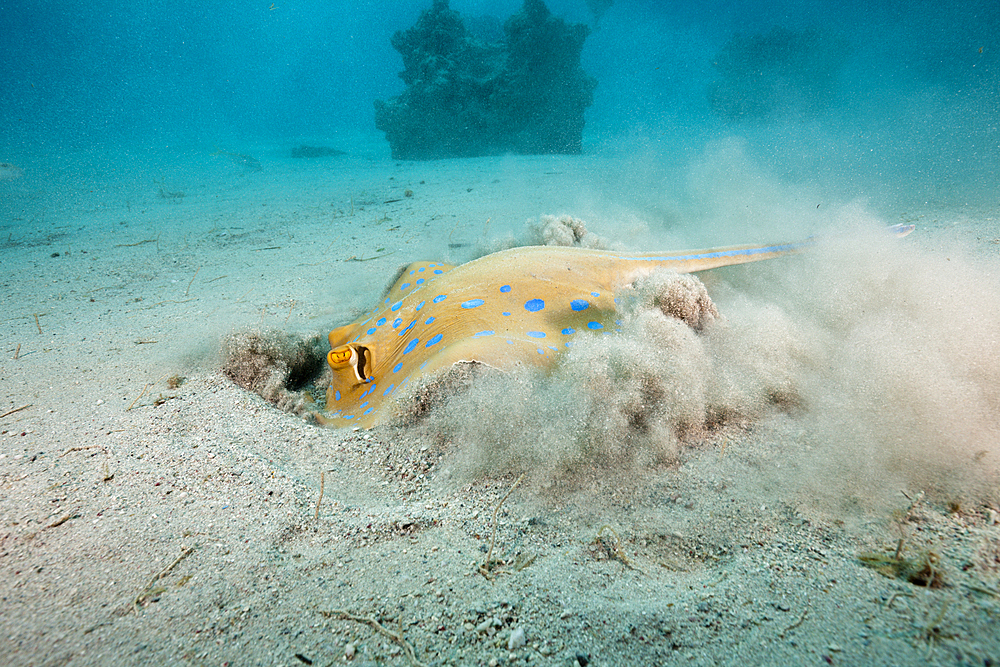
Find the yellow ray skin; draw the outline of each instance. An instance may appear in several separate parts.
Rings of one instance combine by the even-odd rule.
[[[507,370],[518,364],[550,365],[583,332],[612,333],[617,329],[615,295],[618,290],[661,268],[686,273],[773,258],[801,250],[813,244],[812,240],[795,243],[758,246],[753,245],[666,253],[627,253],[567,247],[528,246],[498,252],[458,266],[420,261],[405,268],[381,303],[352,324],[330,331],[328,362],[332,371],[325,412],[316,416],[324,424],[367,428],[387,422],[393,415],[392,403],[404,387],[459,362],[477,362]]]

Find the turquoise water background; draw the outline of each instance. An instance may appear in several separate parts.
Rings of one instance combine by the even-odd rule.
[[[653,0],[616,0],[597,21],[585,0],[550,0],[554,15],[591,25],[582,64],[599,82],[584,134],[585,151],[653,155],[659,160],[683,160],[717,137],[740,137],[751,157],[791,181],[839,182],[860,195],[876,187],[944,205],[983,204],[997,200],[1000,152],[1000,4],[993,0],[944,3],[927,1],[804,2],[665,2]],[[388,146],[374,128],[373,102],[402,92],[402,61],[389,42],[392,33],[411,26],[430,2],[288,0],[249,2],[178,3],[159,0],[126,3],[98,0],[88,3],[63,1],[0,4],[0,116],[3,120],[0,158],[27,169],[42,156],[99,151],[155,162],[168,146],[218,146],[243,153],[246,146],[304,141],[387,158]],[[830,100],[818,113],[800,114],[795,104],[761,119],[733,120],[713,111],[708,93],[719,80],[718,54],[733,35],[765,35],[774,29],[816,31],[839,44]],[[492,16],[502,20],[519,8],[519,0],[452,0],[451,7],[467,17]]]

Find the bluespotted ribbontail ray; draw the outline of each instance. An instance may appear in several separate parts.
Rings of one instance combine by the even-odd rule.
[[[460,363],[479,363],[506,371],[520,364],[551,365],[576,337],[589,332],[612,334],[618,329],[616,294],[639,279],[659,270],[689,273],[783,256],[813,246],[814,240],[774,245],[746,245],[704,250],[661,253],[629,253],[569,247],[529,246],[500,251],[458,266],[434,262],[416,262],[406,267],[380,303],[353,323],[330,331],[327,361],[332,371],[325,412],[316,415],[321,424],[369,428],[389,421],[395,413],[392,406],[406,389]],[[889,230],[899,237],[911,232],[913,225],[896,225]]]

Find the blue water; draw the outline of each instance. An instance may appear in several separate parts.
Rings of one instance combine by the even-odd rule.
[[[616,0],[597,24],[584,0],[550,0],[553,14],[594,27],[583,52],[583,67],[599,81],[584,135],[585,152],[653,153],[665,159],[685,160],[718,136],[742,137],[752,158],[781,177],[799,181],[834,182],[862,197],[874,189],[957,205],[996,201],[1000,154],[1000,4],[995,0],[939,1],[772,2]],[[28,169],[38,156],[98,151],[154,161],[165,146],[239,146],[308,141],[388,158],[388,147],[374,127],[373,102],[402,92],[401,59],[388,42],[394,31],[411,26],[431,1],[277,0],[199,3],[94,1],[0,2],[0,120],[0,158]],[[752,122],[735,122],[712,112],[706,92],[719,75],[712,61],[734,33],[764,34],[776,26],[793,30],[818,29],[846,43],[846,60],[837,72],[833,102],[820,113],[801,118],[794,112]],[[518,9],[519,0],[453,0],[450,5],[465,16],[494,15],[504,18]]]

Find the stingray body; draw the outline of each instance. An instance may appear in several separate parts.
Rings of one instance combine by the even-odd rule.
[[[661,269],[687,273],[771,258],[805,249],[812,241],[778,245],[729,247],[706,250],[640,254],[565,247],[537,246],[521,247],[495,253],[458,266],[432,262],[417,262],[405,268],[379,305],[351,324],[329,333],[330,349],[327,359],[333,374],[327,393],[326,414],[317,415],[324,424],[368,427],[386,422],[394,415],[391,404],[407,387],[455,364],[475,362],[506,370],[520,364],[549,365],[579,337],[588,333],[611,334],[617,329],[616,293],[640,278]]]

